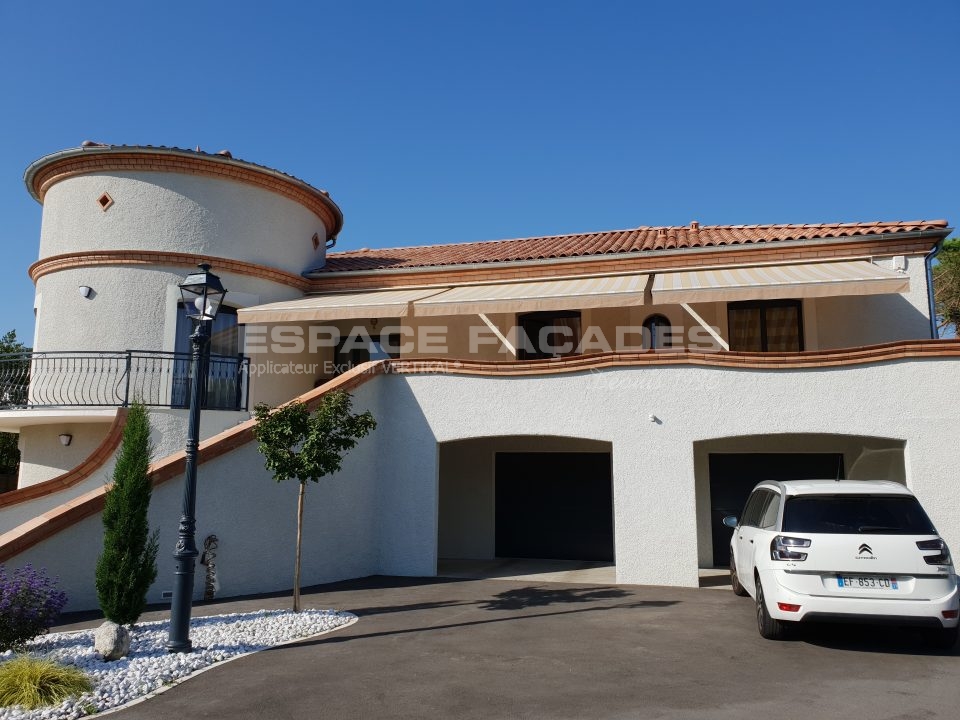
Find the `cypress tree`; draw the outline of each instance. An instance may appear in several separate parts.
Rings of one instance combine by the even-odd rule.
[[[121,446],[113,473],[113,486],[107,491],[102,516],[104,528],[104,547],[96,567],[96,586],[99,604],[106,618],[118,624],[133,625],[146,607],[146,593],[157,576],[156,560],[158,549],[157,532],[149,533],[148,512],[152,491],[148,470],[152,451],[148,412],[144,405],[134,402],[129,409]]]

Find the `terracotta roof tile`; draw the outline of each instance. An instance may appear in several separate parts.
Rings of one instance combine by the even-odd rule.
[[[791,240],[806,240],[926,231],[946,231],[948,223],[944,220],[858,223],[708,226],[649,227],[579,234],[413,247],[370,249],[328,253],[325,267],[314,269],[311,273],[349,272],[505,262],[643,252],[657,250],[698,248],[767,243]]]

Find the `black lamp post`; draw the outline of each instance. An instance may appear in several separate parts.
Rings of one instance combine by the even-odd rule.
[[[206,378],[204,358],[209,351],[210,328],[226,292],[217,276],[210,271],[210,264],[201,264],[198,271],[191,273],[179,287],[188,315],[196,323],[191,339],[189,417],[186,447],[185,478],[182,515],[180,520],[176,547],[173,554],[176,564],[169,633],[166,645],[169,652],[190,652],[192,648],[189,632],[194,582],[195,563],[198,553],[195,542],[196,465],[198,447],[200,413]]]

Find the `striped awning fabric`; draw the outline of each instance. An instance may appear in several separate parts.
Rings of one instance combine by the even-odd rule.
[[[411,302],[442,292],[447,288],[404,289],[349,293],[334,293],[308,296],[303,298],[238,309],[238,322],[247,324],[366,318],[401,317],[411,316]]]
[[[556,310],[570,310],[599,307],[619,307],[643,304],[649,276],[645,274],[633,275],[579,278],[465,286],[459,287],[414,302],[414,315],[427,316],[522,312]]]
[[[652,290],[653,303],[660,304],[729,301],[900,293],[909,292],[909,277],[905,274],[885,269],[865,260],[851,261],[780,265],[659,273],[655,277]]]

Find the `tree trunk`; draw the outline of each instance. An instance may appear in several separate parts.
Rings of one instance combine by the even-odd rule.
[[[293,597],[293,611],[299,613],[301,609],[300,598],[301,545],[302,545],[302,534],[303,512],[306,483],[301,482],[299,487],[297,525],[296,548],[296,552]]]

